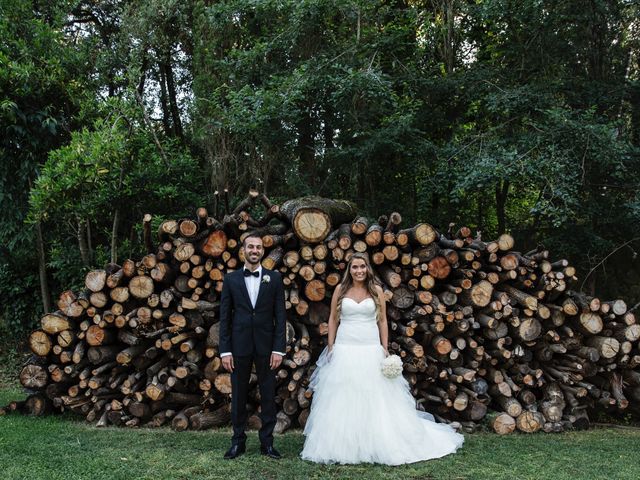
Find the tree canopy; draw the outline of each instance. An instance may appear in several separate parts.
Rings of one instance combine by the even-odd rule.
[[[25,0],[4,0],[0,6],[0,253],[0,291],[5,325],[28,328],[54,292],[78,284],[85,269],[141,252],[140,218],[145,213],[180,216],[210,202],[214,191],[227,187],[236,198],[254,186],[277,201],[309,194],[351,199],[371,217],[397,210],[407,222],[426,221],[445,230],[450,221],[470,226],[486,239],[510,230],[523,250],[542,244],[575,263],[586,288],[639,301],[640,195],[640,2],[629,0],[558,1],[536,0],[400,0],[223,0],[123,0],[29,2]]]

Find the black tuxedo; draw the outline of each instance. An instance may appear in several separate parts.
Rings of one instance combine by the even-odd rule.
[[[275,373],[270,368],[270,356],[273,351],[285,353],[286,344],[285,337],[285,312],[284,289],[280,273],[263,268],[255,307],[253,307],[245,284],[243,268],[225,275],[221,297],[220,310],[219,348],[221,353],[229,352],[233,354],[234,368],[232,375],[232,404],[233,444],[244,444],[246,437],[244,431],[247,418],[246,406],[252,363],[255,363],[260,390],[262,427],[259,433],[261,444],[266,446],[273,445],[273,431],[276,421],[275,388]]]

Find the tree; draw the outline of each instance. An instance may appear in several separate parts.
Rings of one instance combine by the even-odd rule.
[[[63,144],[73,126],[72,118],[78,107],[76,99],[82,95],[83,85],[82,75],[78,75],[81,57],[67,43],[59,28],[60,24],[49,9],[41,11],[32,9],[32,2],[21,0],[7,0],[0,7],[0,120],[0,193],[0,267],[3,271],[0,287],[4,308],[2,314],[14,326],[29,323],[35,317],[34,300],[21,294],[40,285],[42,308],[48,311],[50,303],[41,228],[38,223],[27,229],[23,224],[28,206],[28,193],[49,150]],[[39,276],[24,274],[32,271],[39,271]]]
[[[408,223],[425,220],[445,230],[451,220],[479,230],[486,239],[510,230],[525,249],[542,243],[589,273],[586,288],[595,288],[612,268],[626,271],[638,248],[640,164],[639,12],[637,2],[614,0],[548,2],[535,0],[430,1],[334,0],[295,1],[121,0],[32,2],[7,0],[0,7],[0,115],[2,168],[0,172],[1,260],[0,292],[10,305],[22,301],[22,318],[34,318],[31,299],[39,276],[23,274],[40,270],[43,303],[47,304],[47,275],[54,288],[78,281],[81,270],[138,249],[136,225],[144,212],[176,216],[226,187],[237,198],[253,185],[276,200],[307,194],[349,198],[373,218],[396,209]],[[31,223],[24,224],[31,189]],[[628,279],[629,292],[634,286],[640,278]]]
[[[71,225],[78,240],[78,251],[85,267],[93,266],[95,262],[91,257],[86,232],[87,224],[92,223],[100,239],[108,239],[111,246],[110,262],[117,263],[118,232],[136,225],[143,212],[150,211],[156,214],[170,213],[177,208],[189,208],[206,202],[198,192],[202,190],[197,162],[177,143],[165,140],[161,153],[149,139],[149,135],[135,120],[124,115],[132,110],[121,104],[117,115],[96,121],[94,127],[73,133],[69,144],[51,152],[31,193],[30,219],[60,226]]]

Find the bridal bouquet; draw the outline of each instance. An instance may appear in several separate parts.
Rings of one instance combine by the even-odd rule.
[[[399,356],[394,354],[386,357],[382,362],[381,370],[383,375],[388,378],[392,379],[398,377],[402,373],[403,367],[402,361]]]

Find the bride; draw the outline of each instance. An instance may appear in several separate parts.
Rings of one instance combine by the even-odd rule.
[[[383,289],[375,284],[373,271],[366,256],[356,252],[351,258],[341,282],[335,289],[332,299],[329,321],[328,345],[319,358],[310,385],[314,392],[311,411],[304,430],[306,438],[301,457],[315,462],[350,464],[363,462],[396,465],[441,457],[454,452],[462,445],[464,438],[447,425],[435,423],[432,416],[417,410],[407,382],[401,375],[392,379],[383,376],[380,363],[387,355],[388,333]]]

